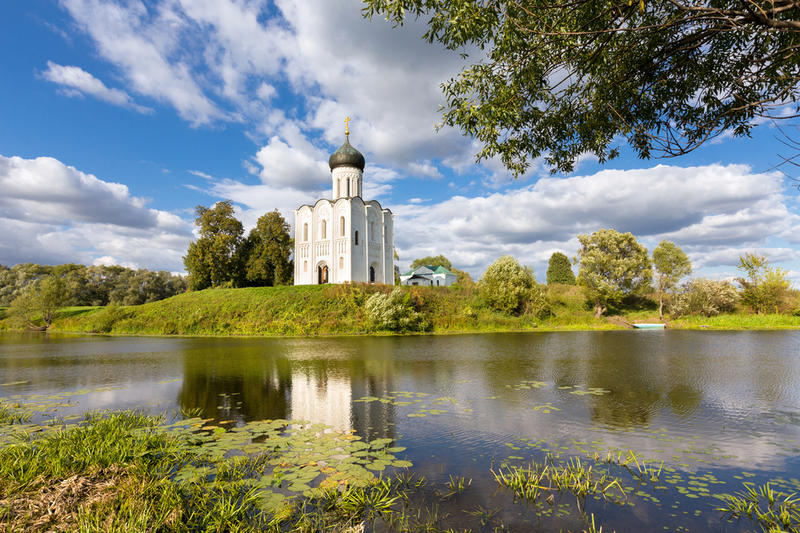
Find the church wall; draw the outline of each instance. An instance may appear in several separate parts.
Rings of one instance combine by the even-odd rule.
[[[366,260],[367,243],[366,240],[366,228],[365,207],[363,201],[359,198],[353,198],[351,202],[351,232],[350,232],[352,248],[351,265],[352,282],[368,282]],[[359,242],[357,246],[355,243],[355,232],[358,231],[359,237]]]
[[[337,201],[334,208],[333,225],[334,229],[334,233],[332,237],[333,243],[331,259],[333,263],[333,275],[331,280],[336,283],[341,283],[351,280],[351,262],[350,257],[351,241],[350,237],[352,222],[352,211],[350,207],[351,200],[342,198]]]
[[[312,254],[313,248],[312,244],[313,230],[314,225],[312,208],[308,206],[303,206],[295,212],[295,285],[315,283],[313,276],[313,261]],[[307,232],[304,230],[308,228]]]
[[[393,216],[389,210],[383,210],[383,238],[384,248],[383,267],[384,283],[392,285],[394,284],[394,268],[393,229]]]
[[[371,266],[375,271],[375,283],[385,283],[384,274],[383,228],[382,211],[378,203],[374,201],[370,201],[366,203],[366,221],[368,240],[367,260],[366,263],[367,281],[369,281],[369,272]]]

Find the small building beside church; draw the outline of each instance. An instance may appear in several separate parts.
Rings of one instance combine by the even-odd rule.
[[[313,205],[303,205],[295,211],[294,285],[357,282],[394,284],[393,213],[388,209],[382,208],[377,200],[362,200],[362,181],[365,164],[365,157],[349,143],[348,118],[345,122],[345,142],[329,158],[332,183],[332,199],[318,199]]]
[[[446,268],[442,266],[421,266],[404,274],[401,274],[400,279],[402,285],[439,286],[449,286],[457,282],[457,275]]]

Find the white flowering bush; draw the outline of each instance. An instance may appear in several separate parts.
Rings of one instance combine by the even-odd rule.
[[[735,311],[737,302],[739,298],[739,293],[732,283],[728,281],[718,281],[701,278],[696,278],[684,285],[681,291],[673,300],[669,306],[670,313],[675,317],[695,314],[707,316],[715,316],[721,313],[727,313]]]
[[[414,309],[407,294],[404,294],[401,287],[397,287],[389,294],[376,293],[368,297],[364,305],[367,316],[371,325],[377,329],[401,332],[406,331],[424,331],[430,329],[430,322],[420,313]]]

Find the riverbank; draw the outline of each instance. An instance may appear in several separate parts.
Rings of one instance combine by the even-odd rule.
[[[363,303],[372,293],[389,291],[390,287],[370,285],[327,285],[323,286],[290,286],[208,290],[184,293],[161,301],[135,306],[73,307],[59,310],[50,328],[54,332],[119,334],[124,335],[257,336],[316,336],[388,334],[371,324]],[[484,305],[474,289],[462,287],[421,287],[405,288],[409,303],[424,316],[430,325],[428,333],[439,334],[494,332],[622,329],[624,322],[613,322],[604,317],[597,320],[586,306],[580,288],[561,286],[549,289],[551,315],[544,319],[530,315],[512,316],[497,312]],[[789,315],[758,315],[738,313],[713,317],[687,317],[670,321],[669,326],[676,329],[800,329],[800,317]],[[642,308],[620,313],[627,322],[657,322],[657,312]],[[5,310],[0,309],[0,329],[16,329]]]

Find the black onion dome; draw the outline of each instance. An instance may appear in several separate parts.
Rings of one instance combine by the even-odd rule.
[[[364,157],[360,152],[350,145],[348,135],[343,145],[338,148],[329,158],[329,165],[331,170],[341,166],[350,166],[355,167],[363,171],[365,166],[365,161]]]

